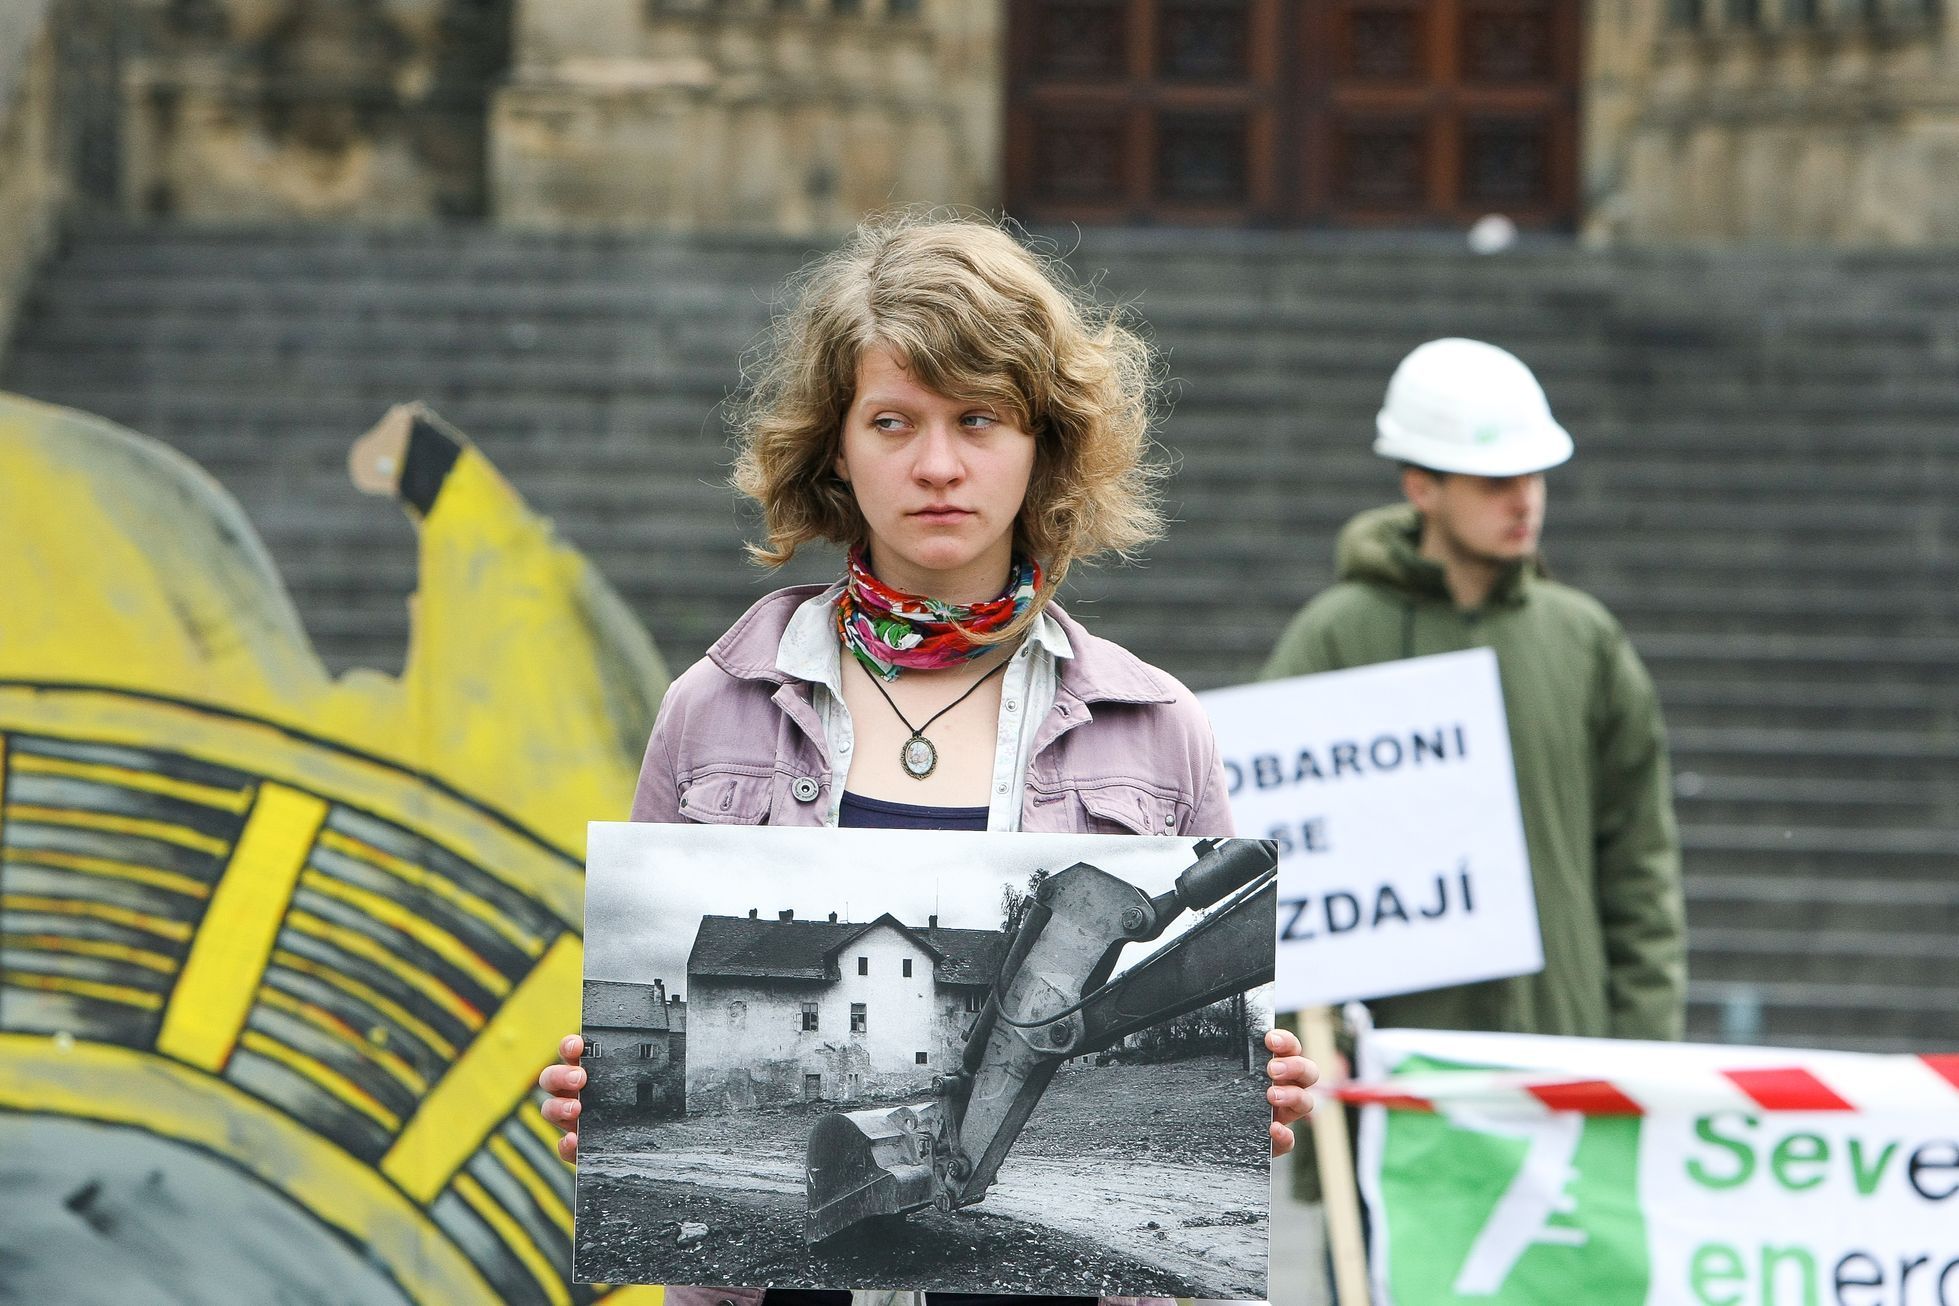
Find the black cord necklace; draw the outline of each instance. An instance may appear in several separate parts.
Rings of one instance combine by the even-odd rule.
[[[923,733],[935,722],[963,702],[991,677],[1004,669],[1010,659],[1004,659],[975,681],[964,693],[919,726],[913,725],[884,688],[876,672],[868,672],[868,678],[910,733],[909,737],[901,747],[899,758],[903,771],[912,778],[923,781],[935,771],[938,759],[937,749]]]

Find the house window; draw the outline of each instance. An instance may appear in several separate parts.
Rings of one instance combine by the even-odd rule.
[[[966,990],[965,997],[965,1011],[969,1013],[979,1012],[983,1008],[986,995],[985,991],[980,989]]]
[[[857,973],[861,976],[868,975],[868,957],[860,955],[857,959]]]
[[[915,1063],[922,1066],[928,1064],[928,1053],[924,1051],[920,1051],[915,1054]]]
[[[588,1040],[582,1054],[584,1059],[598,1059],[601,1055],[601,1048]]]
[[[640,1051],[639,1054],[641,1059],[646,1060],[652,1059],[654,1055],[654,1044],[650,1042],[642,1042],[639,1046]]]
[[[818,1029],[818,1005],[814,1002],[803,1002],[801,1006],[801,1030],[806,1031],[814,1031]]]
[[[911,958],[905,958],[902,962],[902,976],[908,978],[912,976],[913,972],[913,963]]]
[[[864,1033],[866,1029],[866,1004],[860,1003],[852,1003],[850,1011],[850,1027],[852,1033]]]
[[[813,1101],[821,1098],[822,1094],[821,1081],[821,1075],[817,1073],[804,1073],[804,1099]]]

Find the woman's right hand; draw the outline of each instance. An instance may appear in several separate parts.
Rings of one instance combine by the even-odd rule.
[[[583,1050],[582,1036],[574,1034],[562,1038],[559,1048],[560,1063],[545,1067],[538,1077],[538,1086],[550,1096],[539,1108],[545,1121],[566,1132],[558,1143],[558,1153],[565,1162],[576,1162],[578,1143],[576,1125],[581,1109],[578,1094],[587,1082],[587,1073],[579,1065]]]

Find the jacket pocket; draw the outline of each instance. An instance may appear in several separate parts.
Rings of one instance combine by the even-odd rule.
[[[715,770],[700,773],[682,783],[679,801],[680,814],[687,820],[702,823],[741,825],[765,824],[770,812],[774,776],[772,770],[758,773],[729,770]]]
[[[1113,783],[1078,790],[1078,795],[1083,817],[1081,829],[1093,833],[1176,834],[1180,825],[1179,803],[1141,786]]]

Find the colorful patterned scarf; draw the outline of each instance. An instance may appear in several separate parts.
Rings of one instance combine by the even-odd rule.
[[[1007,626],[1032,603],[1041,582],[1040,566],[1031,559],[1014,559],[1002,597],[968,606],[902,593],[872,575],[863,549],[854,549],[849,555],[844,588],[835,608],[839,638],[869,672],[887,682],[895,680],[901,669],[936,669],[956,665],[983,654],[991,645],[976,643],[971,636],[995,632]]]

